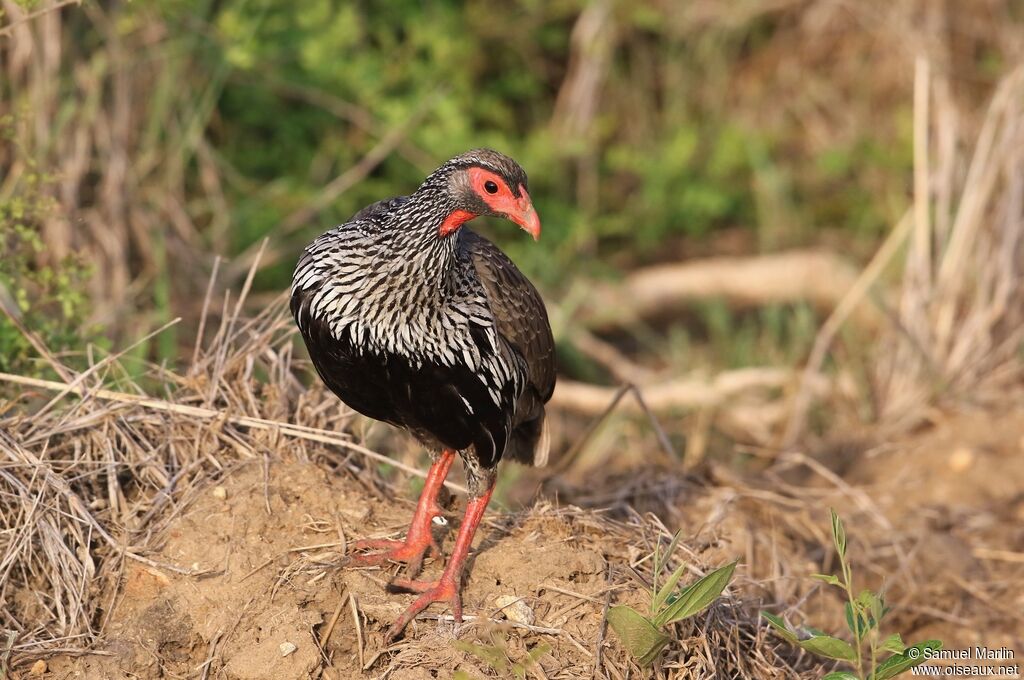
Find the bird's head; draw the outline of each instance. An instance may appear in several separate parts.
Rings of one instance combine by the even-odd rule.
[[[479,216],[494,216],[507,219],[517,224],[535,239],[539,239],[541,228],[539,217],[533,206],[527,189],[528,185],[526,173],[518,163],[507,156],[489,149],[476,149],[457,156],[447,162],[431,175],[431,179],[441,184],[441,189],[447,193],[453,207],[440,226],[438,232],[439,236],[445,237],[458,230],[463,223]]]

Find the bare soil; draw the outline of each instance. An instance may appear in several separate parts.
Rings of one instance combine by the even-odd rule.
[[[610,507],[608,511],[542,503],[518,513],[493,513],[481,528],[463,595],[466,614],[483,618],[456,627],[439,604],[411,626],[404,639],[384,649],[382,633],[413,597],[386,593],[383,587],[398,570],[344,568],[345,543],[360,537],[400,535],[411,514],[412,502],[389,500],[372,488],[308,462],[243,463],[214,485],[199,490],[167,529],[155,560],[210,572],[201,576],[183,576],[134,562],[125,563],[99,655],[51,658],[47,678],[394,678],[503,677],[592,678],[599,652],[613,669],[629,669],[629,660],[603,621],[608,603],[645,604],[642,590],[629,574],[631,564],[643,570],[645,536],[659,534],[660,520],[622,509],[647,506],[684,527],[686,559],[703,569],[740,555],[742,563],[729,597],[690,624],[678,627],[679,646],[672,647],[656,673],[676,677],[814,677],[822,668],[779,643],[756,622],[759,607],[782,612],[792,620],[841,631],[841,605],[835,594],[807,579],[809,574],[834,569],[824,512],[832,504],[846,517],[861,584],[886,590],[894,611],[889,624],[909,641],[935,637],[956,648],[979,644],[1024,649],[1024,411],[995,415],[981,413],[936,417],[936,423],[903,441],[871,446],[831,446],[814,459],[781,461],[759,474],[736,477],[733,466],[711,464],[707,478],[685,478],[652,470],[624,478],[596,470],[577,489],[575,502]],[[499,596],[520,597],[534,619],[531,625],[501,620]],[[326,643],[320,642],[336,613],[338,618]],[[426,574],[437,574],[440,561],[427,562]],[[452,522],[444,543],[450,549]],[[295,645],[286,656],[281,645]]]
[[[107,630],[106,650],[114,654],[53,661],[53,678],[122,678],[194,677],[209,659],[210,677],[245,678],[347,678],[361,675],[364,665],[391,670],[391,678],[449,677],[451,670],[465,670],[473,677],[494,675],[504,664],[487,662],[453,646],[457,632],[452,622],[418,621],[407,631],[407,639],[380,658],[383,633],[413,597],[386,593],[383,586],[398,569],[340,569],[346,541],[354,536],[399,536],[411,514],[411,504],[389,502],[311,464],[280,462],[264,473],[259,464],[244,466],[204,493],[172,525],[158,559],[213,572],[203,577],[175,576],[145,565],[127,564],[122,590]],[[622,552],[598,525],[588,525],[588,514],[547,510],[500,517],[481,528],[463,597],[467,614],[497,616],[497,598],[508,595],[521,598],[535,618],[532,629],[511,624],[471,625],[463,644],[503,648],[509,668],[543,643],[551,648],[538,662],[548,673],[592,668],[608,593],[606,556]],[[346,603],[322,654],[318,638],[346,595],[354,604]],[[427,575],[440,571],[439,561],[427,563]],[[290,643],[296,649],[285,656],[280,645]],[[439,605],[430,612],[445,614]]]

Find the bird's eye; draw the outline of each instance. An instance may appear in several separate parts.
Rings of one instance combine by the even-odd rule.
[[[484,183],[484,189],[490,194],[494,194],[498,192],[498,185],[493,181],[489,180]]]

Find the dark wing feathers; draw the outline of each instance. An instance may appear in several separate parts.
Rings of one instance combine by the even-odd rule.
[[[487,296],[489,307],[499,333],[526,365],[528,382],[516,405],[514,420],[504,453],[507,458],[526,464],[545,465],[548,456],[549,442],[545,420],[544,405],[553,394],[556,376],[554,343],[544,304],[537,290],[504,253],[488,240],[464,227],[461,237],[461,246],[468,254]]]
[[[528,378],[543,404],[549,400],[554,390],[556,375],[554,342],[544,303],[538,291],[501,250],[488,240],[465,227],[462,236],[462,243],[468,253],[487,294],[489,306],[499,332],[514,350],[522,356],[528,368]]]

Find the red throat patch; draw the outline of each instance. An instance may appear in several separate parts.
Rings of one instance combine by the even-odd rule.
[[[439,236],[444,237],[454,232],[460,228],[462,224],[479,216],[469,211],[458,209],[449,214],[439,228]]]

